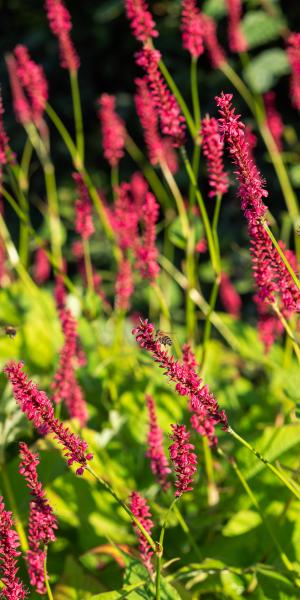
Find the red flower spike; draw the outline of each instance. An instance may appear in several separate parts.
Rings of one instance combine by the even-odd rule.
[[[128,311],[130,307],[130,300],[134,290],[133,276],[132,271],[130,260],[123,257],[119,264],[116,282],[115,286],[116,298],[115,303],[118,310],[124,311]]]
[[[154,20],[149,10],[147,2],[144,0],[125,0],[125,7],[127,18],[129,19],[132,32],[135,38],[143,43],[150,39],[158,36]]]
[[[292,104],[296,109],[300,110],[300,33],[292,33],[288,38],[287,42],[288,42],[287,52],[289,61],[291,68],[290,88],[291,94]]]
[[[77,71],[80,65],[80,60],[71,40],[70,33],[72,26],[71,17],[69,12],[62,1],[63,0],[45,0],[45,6],[50,28],[52,32],[57,38],[59,43],[61,62],[61,67],[73,71]]]
[[[282,149],[282,138],[284,127],[282,119],[280,114],[276,108],[275,102],[276,96],[273,91],[269,91],[263,96],[266,113],[266,118],[267,124],[270,130],[273,137],[278,150],[281,151]]]
[[[221,138],[218,131],[218,123],[217,119],[206,116],[203,120],[201,133],[203,140],[203,153],[207,160],[207,164],[209,184],[210,188],[209,196],[214,197],[225,194],[228,189],[228,178],[227,174],[224,170],[223,161],[224,142]]]
[[[220,46],[217,38],[216,25],[212,18],[207,15],[202,14],[203,32],[203,37],[204,45],[208,52],[211,64],[214,68],[218,68],[222,66],[226,61],[225,54],[223,50]]]
[[[153,398],[149,395],[146,395],[146,400],[149,418],[149,431],[147,439],[148,447],[146,455],[150,460],[151,471],[157,480],[163,491],[165,491],[169,488],[170,484],[167,479],[168,474],[172,471],[169,467],[168,461],[165,455],[163,445],[163,433],[158,424],[155,405]]]
[[[98,115],[101,127],[103,150],[104,156],[109,163],[111,167],[117,166],[120,160],[124,155],[124,149],[126,138],[126,130],[124,122],[118,115],[115,110],[116,100],[114,96],[106,94],[104,94],[98,99],[99,109]]]
[[[171,425],[173,432],[170,437],[173,442],[169,448],[170,456],[172,462],[175,470],[176,476],[175,486],[176,488],[175,496],[180,497],[184,492],[192,491],[193,487],[192,485],[194,476],[197,469],[197,457],[193,450],[195,449],[194,445],[189,442],[190,438],[190,433],[186,429],[185,425]]]
[[[88,190],[85,184],[81,175],[77,173],[73,173],[73,180],[75,181],[78,198],[75,203],[75,210],[76,214],[75,225],[75,231],[85,240],[89,239],[95,230],[92,219],[92,207],[90,198]]]
[[[223,305],[226,311],[234,317],[239,318],[240,316],[242,304],[241,299],[239,295],[232,284],[227,274],[223,273],[221,274],[220,291],[220,298]]]
[[[153,527],[152,515],[151,514],[150,509],[145,498],[139,493],[135,491],[131,493],[130,500],[130,509],[134,516],[138,519],[145,529],[150,535]],[[142,533],[133,522],[133,526],[135,530],[137,536],[139,540],[139,548],[141,559],[143,563],[149,572],[151,576],[155,573],[151,561],[151,556],[154,554],[148,542]]]
[[[229,21],[228,26],[228,32],[229,46],[231,51],[234,52],[241,53],[246,51],[248,46],[247,41],[243,33],[241,26],[241,19],[242,9],[241,0],[226,0]]]
[[[199,9],[197,7],[196,0],[182,0],[182,9],[181,26],[183,46],[186,50],[188,50],[192,57],[197,58],[204,52],[203,39],[203,23]]]
[[[5,507],[3,497],[0,497],[0,567],[1,579],[4,586],[1,590],[1,598],[8,600],[24,600],[28,595],[23,584],[17,575],[18,570],[17,559],[20,554],[18,548],[20,544],[18,536],[13,524],[12,513],[5,510]]]

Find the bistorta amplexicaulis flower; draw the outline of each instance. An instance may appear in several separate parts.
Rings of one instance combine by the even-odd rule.
[[[45,7],[50,28],[53,34],[57,37],[59,44],[61,63],[61,67],[73,71],[77,71],[80,65],[80,60],[70,36],[70,32],[72,28],[71,16],[62,0],[45,0]]]
[[[28,594],[23,584],[17,574],[18,572],[17,559],[20,554],[18,548],[20,544],[17,532],[15,531],[11,512],[6,510],[5,507],[2,495],[0,498],[0,568],[1,580],[4,586],[1,590],[1,598],[8,600],[24,600]]]
[[[165,491],[169,488],[170,484],[168,481],[168,475],[171,471],[163,446],[163,432],[159,426],[157,421],[156,408],[153,398],[149,394],[145,396],[148,410],[149,429],[147,439],[147,450],[146,455],[150,460],[150,464],[151,470],[162,490]]]
[[[194,475],[197,469],[197,456],[193,451],[196,447],[190,443],[190,434],[186,429],[185,425],[175,424],[171,425],[173,431],[169,438],[173,441],[169,448],[170,457],[176,474],[175,486],[176,488],[175,497],[179,497],[184,493],[193,490],[193,481]]]
[[[135,491],[133,491],[130,496],[130,510],[143,526],[146,531],[151,535],[153,524],[151,512],[146,500],[142,495]],[[132,523],[139,541],[139,552],[143,563],[152,576],[154,572],[151,557],[153,555],[153,551],[146,539],[135,523]]]
[[[225,194],[228,189],[228,178],[227,174],[224,170],[223,160],[224,142],[221,138],[218,129],[218,123],[217,119],[207,116],[203,119],[202,124],[201,133],[203,141],[203,153],[207,160],[208,182],[210,187],[209,196],[214,197]]]
[[[186,50],[188,50],[192,57],[197,58],[204,52],[203,39],[203,23],[200,12],[197,6],[196,0],[182,0],[181,7],[181,26],[183,46]]]
[[[121,159],[124,155],[124,149],[126,138],[126,129],[123,121],[116,112],[116,100],[114,96],[106,94],[102,94],[98,100],[99,108],[98,115],[101,127],[103,151],[104,156],[109,163],[111,167],[116,167]]]
[[[132,32],[135,38],[140,41],[144,43],[149,39],[154,38],[158,36],[154,20],[149,10],[148,3],[144,0],[125,0],[125,7],[127,18],[129,19]]]

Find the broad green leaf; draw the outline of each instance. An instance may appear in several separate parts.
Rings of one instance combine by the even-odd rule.
[[[274,17],[270,18],[270,16],[260,9],[256,11],[248,11],[242,22],[242,28],[250,50],[251,49],[268,43],[278,38],[284,25],[283,19]]]
[[[241,535],[258,526],[261,522],[260,516],[257,512],[249,510],[240,510],[229,520],[222,530],[222,534],[227,537],[232,537],[236,536]]]
[[[264,594],[264,598],[267,600],[299,600],[299,587],[297,590],[292,583],[287,577],[280,573],[272,569],[267,568],[262,565],[257,568],[257,579],[259,584],[263,590]]]
[[[250,64],[244,69],[244,76],[253,91],[260,93],[263,93],[271,89],[277,82],[280,77],[289,73],[290,71],[290,67],[286,53],[282,48],[273,48],[264,51],[251,60]]]

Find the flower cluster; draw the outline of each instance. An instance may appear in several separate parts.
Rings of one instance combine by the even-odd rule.
[[[76,380],[74,365],[76,356],[77,346],[77,328],[75,319],[69,310],[64,308],[59,313],[62,328],[64,336],[64,344],[60,355],[59,364],[52,384],[53,400],[57,404],[63,401],[65,404],[69,413],[72,418],[77,418],[82,427],[86,424],[88,417],[87,407],[80,387]]]
[[[183,46],[186,50],[188,50],[192,57],[197,58],[204,52],[203,39],[203,24],[200,12],[197,7],[196,0],[182,0],[182,9],[181,26]]]
[[[229,47],[232,52],[245,52],[247,49],[247,42],[241,28],[241,15],[242,11],[241,0],[226,0],[229,20],[228,27],[228,31]]]
[[[151,512],[146,500],[139,493],[135,491],[131,493],[130,500],[130,509],[133,514],[139,521],[143,526],[146,531],[151,535],[153,524]],[[151,561],[151,556],[154,554],[148,542],[142,533],[133,522],[133,526],[139,539],[139,548],[141,559],[147,569],[152,576],[154,572],[153,567]]]
[[[27,48],[22,45],[17,45],[14,51],[14,55],[8,55],[7,62],[13,98],[13,104],[17,120],[22,124],[26,124],[31,121],[40,128],[48,96],[48,85],[42,67],[36,64],[30,57]]]
[[[147,394],[146,399],[149,417],[149,430],[147,440],[148,449],[146,455],[150,460],[150,464],[151,470],[164,492],[169,488],[170,484],[167,479],[168,475],[171,471],[169,467],[168,461],[165,455],[163,447],[163,433],[157,422],[157,417],[153,398]]]
[[[33,273],[34,279],[38,285],[42,285],[44,283],[49,279],[51,271],[51,267],[49,259],[47,253],[43,247],[39,247],[36,251],[34,259]]]
[[[192,484],[195,473],[197,469],[197,457],[193,450],[195,449],[194,445],[190,443],[190,434],[186,429],[185,425],[177,425],[171,425],[173,432],[170,436],[170,438],[173,442],[169,448],[170,457],[176,473],[176,478],[175,485],[176,489],[175,496],[180,497],[183,493],[193,490]]]
[[[267,197],[269,193],[265,190],[263,180],[258,170],[249,153],[248,145],[244,135],[244,125],[240,119],[240,115],[235,114],[235,110],[232,106],[232,94],[226,94],[222,93],[216,100],[219,110],[220,116],[219,121],[220,133],[224,138],[228,146],[231,158],[236,167],[236,174],[239,184],[239,195],[241,199],[241,206],[249,223],[256,223],[256,221],[265,215],[267,208],[263,202],[263,198]]]
[[[203,119],[201,132],[203,140],[203,153],[207,160],[208,178],[209,185],[211,189],[209,193],[209,197],[215,197],[219,195],[222,195],[228,191],[228,176],[224,170],[223,159],[224,141],[222,140],[218,131],[218,123],[217,119],[207,116]]]
[[[102,133],[102,140],[104,156],[109,163],[111,167],[116,167],[124,154],[124,149],[126,138],[126,132],[125,125],[123,121],[115,111],[116,100],[114,96],[106,94],[102,94],[98,100],[99,108],[98,114]]]
[[[185,364],[181,364],[177,361],[164,350],[155,335],[155,330],[154,325],[145,320],[140,319],[140,325],[133,330],[137,342],[141,348],[145,348],[164,371],[171,381],[176,383],[175,389],[180,395],[188,397],[190,401],[192,410],[196,412],[201,406],[206,409],[208,416],[212,417],[216,423],[221,423],[225,431],[228,427],[227,416],[224,411],[220,409],[216,400],[207,385],[203,385],[203,381],[198,376],[194,370]]]
[[[54,417],[54,410],[51,402],[45,392],[39,390],[35,384],[29,379],[23,371],[23,362],[18,363],[12,360],[5,366],[4,371],[12,385],[15,398],[22,410],[38,431],[42,431],[45,433],[52,433],[64,450],[68,465],[71,466],[74,462],[80,465],[77,469],[76,474],[81,475],[87,466],[87,461],[93,458],[92,454],[88,453],[88,447],[86,442],[81,439],[78,435],[73,434],[67,427]]]
[[[276,108],[275,101],[276,97],[274,91],[270,91],[265,94],[263,98],[265,107],[267,124],[273,137],[277,147],[280,152],[282,149],[282,138],[284,127],[282,119],[280,114]]]
[[[95,231],[92,219],[92,215],[91,204],[89,193],[81,175],[77,173],[73,173],[73,178],[76,184],[78,198],[75,203],[76,218],[75,223],[75,231],[85,240],[89,239],[89,238]]]
[[[134,286],[132,270],[130,260],[123,256],[118,266],[118,271],[116,279],[115,290],[115,305],[117,310],[123,311],[127,312],[130,307],[130,300],[134,290]]]
[[[57,38],[59,43],[61,60],[61,67],[73,71],[77,71],[80,65],[80,59],[75,49],[70,36],[70,32],[72,28],[72,24],[70,14],[62,1],[63,0],[45,0],[45,6],[51,31]]]
[[[149,48],[143,48],[137,55],[137,64],[145,70],[147,83],[151,94],[154,105],[160,120],[161,129],[163,134],[170,137],[174,147],[179,147],[184,143],[185,137],[185,120],[181,113],[178,103],[167,87],[159,70],[159,63],[161,56],[159,51]]]
[[[37,470],[37,466],[40,462],[38,454],[31,452],[27,445],[22,442],[19,445],[21,458],[19,470],[20,474],[24,476],[32,498],[30,503],[29,526],[29,550],[27,554],[28,569],[31,585],[35,587],[38,593],[45,594],[46,590],[44,571],[44,562],[46,554],[46,546],[51,542],[56,541],[55,531],[58,527],[56,518],[48,501],[41,483],[38,478]]]
[[[144,43],[150,38],[154,38],[158,36],[158,32],[157,32],[153,18],[148,8],[147,2],[144,0],[125,0],[125,6],[127,18],[129,19],[133,35],[138,40]]]
[[[27,593],[21,581],[17,575],[18,570],[17,563],[17,557],[21,554],[18,550],[19,544],[19,538],[13,526],[12,512],[6,511],[4,503],[3,497],[0,497],[0,565],[1,579],[4,586],[1,590],[1,598],[9,600],[23,600],[27,597]]]
[[[300,110],[300,33],[292,33],[288,38],[288,46],[287,51],[288,57],[290,64],[292,73],[291,74],[290,87],[292,104],[296,109]]]
[[[203,34],[203,39],[206,50],[207,49],[211,63],[214,68],[219,68],[226,62],[226,58],[223,50],[220,46],[217,38],[216,25],[213,19],[207,15],[202,14]]]
[[[147,191],[144,204],[142,208],[140,221],[143,228],[143,232],[138,241],[135,254],[137,259],[136,266],[140,273],[142,278],[154,281],[159,273],[159,266],[157,261],[158,257],[158,251],[155,244],[156,238],[156,223],[158,219],[159,211],[159,206],[153,194]]]
[[[220,283],[220,298],[223,305],[227,312],[233,316],[238,318],[240,316],[242,304],[241,299],[226,273],[222,273]]]

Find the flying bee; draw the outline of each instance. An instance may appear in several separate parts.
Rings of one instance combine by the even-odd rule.
[[[172,346],[173,342],[168,333],[161,330],[157,330],[155,338],[156,342],[157,340],[161,345],[166,346]]]
[[[10,325],[5,325],[4,328],[5,335],[12,339],[16,338],[17,330],[14,326]]]

